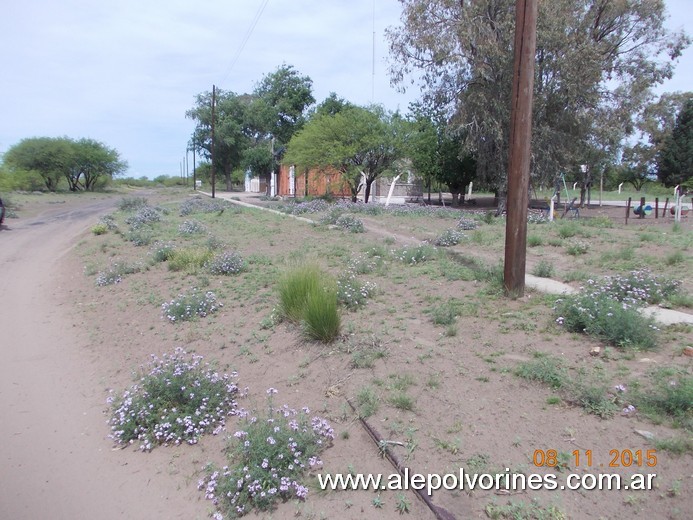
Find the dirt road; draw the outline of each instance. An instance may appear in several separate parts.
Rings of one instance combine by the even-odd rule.
[[[0,472],[0,518],[16,520],[96,518],[100,519],[203,518],[200,506],[178,490],[176,478],[161,478],[156,474],[167,473],[165,455],[136,453],[132,450],[113,451],[107,436],[104,372],[97,357],[88,351],[88,332],[77,327],[68,305],[60,305],[60,294],[67,280],[63,263],[66,255],[85,231],[103,214],[115,206],[115,199],[77,201],[51,208],[28,220],[7,219],[0,233]]]

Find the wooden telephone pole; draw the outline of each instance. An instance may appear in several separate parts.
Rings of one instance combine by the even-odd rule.
[[[516,0],[516,29],[515,33],[510,138],[507,207],[504,276],[504,286],[506,294],[515,297],[523,297],[525,286],[527,216],[531,147],[532,107],[536,42],[537,0]]]
[[[215,198],[215,159],[214,155],[215,145],[214,147],[215,139],[215,108],[216,96],[215,85],[213,85],[212,95],[211,110],[211,176],[212,194],[212,198]]]

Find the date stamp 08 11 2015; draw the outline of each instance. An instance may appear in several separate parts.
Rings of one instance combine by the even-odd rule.
[[[553,449],[544,450],[538,449],[534,451],[532,463],[537,467],[553,467],[560,468],[565,467],[584,468],[607,467],[611,468],[628,467],[655,467],[657,463],[656,449],[643,450],[639,449],[635,450],[627,449],[613,449],[609,451],[608,461],[606,460],[601,462],[594,459],[592,450],[575,450],[570,453],[559,452]]]

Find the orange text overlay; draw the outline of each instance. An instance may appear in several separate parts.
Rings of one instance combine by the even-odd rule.
[[[650,467],[655,467],[657,463],[656,449],[641,450],[621,449],[610,449],[608,455],[600,458],[595,455],[592,450],[575,450],[571,452],[559,452],[553,449],[544,450],[536,449],[533,455],[533,464],[537,467],[552,467],[565,468],[574,467],[593,468]]]

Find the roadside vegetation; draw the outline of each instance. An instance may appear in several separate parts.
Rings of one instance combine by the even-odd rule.
[[[691,364],[684,351],[693,344],[693,330],[688,326],[660,327],[637,311],[645,303],[686,308],[685,290],[692,282],[680,265],[645,259],[637,268],[620,252],[639,245],[644,230],[605,221],[530,222],[529,233],[540,237],[537,273],[570,278],[585,291],[562,299],[533,293],[518,301],[502,296],[502,271],[492,258],[502,242],[503,220],[485,213],[426,207],[394,208],[314,201],[286,205],[264,202],[288,213],[311,216],[316,225],[193,195],[180,198],[157,195],[156,201],[140,197],[124,197],[115,212],[103,218],[81,246],[87,279],[103,301],[133,300],[137,319],[159,331],[162,339],[184,341],[187,349],[217,365],[233,365],[233,406],[224,413],[229,445],[222,453],[205,455],[209,462],[199,477],[200,488],[211,501],[222,492],[230,501],[215,501],[215,508],[226,517],[240,516],[253,510],[292,509],[290,503],[320,504],[320,494],[314,494],[314,472],[347,470],[334,466],[335,454],[356,445],[359,417],[378,427],[394,452],[414,471],[423,459],[440,472],[477,465],[480,471],[527,464],[534,450],[560,444],[567,431],[548,431],[542,440],[516,426],[505,428],[503,414],[518,422],[523,414],[573,429],[589,416],[599,430],[654,430],[646,445],[665,460],[691,456]],[[474,508],[501,519],[516,511],[538,511],[556,518],[573,513],[539,492],[535,501],[503,504],[484,494],[474,495]],[[189,430],[196,435],[161,441],[160,427],[134,424],[114,430],[117,441],[153,449],[162,444],[190,443],[218,428]],[[415,511],[419,503],[386,491],[377,497],[351,493],[345,500],[371,510],[385,508],[397,514]],[[320,222],[322,216],[337,212],[386,228],[390,236],[359,233]],[[490,391],[499,414],[486,432],[505,450],[492,452],[468,420],[486,425],[473,402],[486,402]],[[153,391],[129,390],[114,393],[113,422],[129,415],[117,412],[136,393],[145,410]],[[297,424],[303,433],[298,467],[282,466],[292,447],[286,436]],[[575,236],[591,240],[584,264],[561,252]],[[693,242],[688,228],[670,232],[668,246],[686,253]],[[184,423],[196,414],[180,404],[164,423]],[[434,244],[449,228],[465,233],[456,244]],[[158,389],[162,382],[145,382],[161,371],[148,370],[136,386]],[[603,440],[573,431],[597,451]],[[672,469],[661,486],[673,485],[682,475]],[[287,407],[274,405],[275,388],[287,399]],[[676,508],[680,497],[668,495],[662,507]],[[369,467],[355,458],[349,471],[364,471]],[[156,359],[170,351],[171,343],[161,342]],[[659,362],[648,369],[639,360],[656,356]],[[400,237],[418,236],[420,242],[403,243]],[[604,254],[623,259],[601,264]],[[180,232],[194,221],[197,232]],[[281,376],[265,367],[282,365]]]

